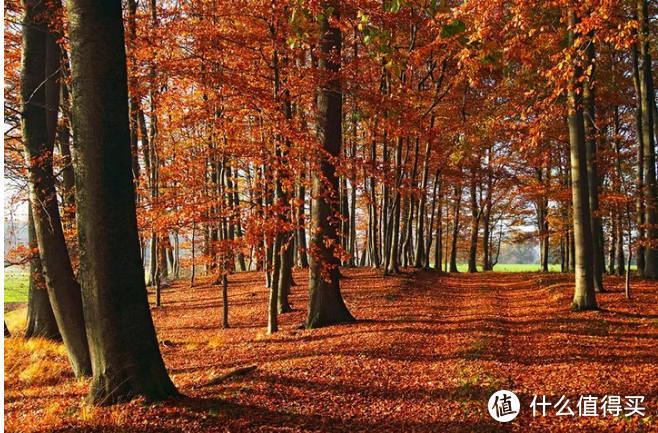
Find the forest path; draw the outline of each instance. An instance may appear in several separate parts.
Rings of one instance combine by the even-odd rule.
[[[432,271],[404,271],[401,276],[382,277],[380,269],[343,269],[342,294],[357,323],[308,330],[300,328],[306,317],[308,272],[296,270],[291,299],[294,312],[280,316],[280,333],[266,335],[268,292],[261,273],[237,273],[229,277],[230,329],[222,329],[222,289],[200,279],[193,289],[183,279],[162,291],[162,307],[152,309],[163,358],[175,385],[187,396],[152,405],[134,404],[94,409],[92,418],[80,405],[89,383],[74,381],[63,352],[46,353],[34,359],[32,347],[12,338],[13,349],[5,353],[5,363],[13,373],[5,377],[5,430],[35,432],[63,430],[93,431],[254,432],[390,432],[593,431],[656,431],[658,427],[658,295],[655,284],[633,280],[633,300],[624,299],[622,278],[606,277],[608,292],[597,296],[601,312],[570,312],[574,276],[558,274],[511,273],[443,274]],[[578,417],[577,403],[580,396],[645,395],[646,421],[608,417]],[[521,400],[521,414],[511,423],[502,425],[491,418],[487,409],[488,397],[502,389],[514,392]],[[545,417],[533,417],[530,405],[535,394],[554,404],[564,395],[576,416],[556,416],[552,406]],[[235,368],[258,364],[257,370],[211,387],[202,384]],[[39,383],[21,379],[30,371],[58,371]],[[11,354],[22,348],[23,358]]]

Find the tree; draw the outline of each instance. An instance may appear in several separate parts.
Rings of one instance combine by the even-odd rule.
[[[56,105],[47,106],[46,102],[53,100],[52,95],[47,95],[46,89],[52,90],[53,86],[44,85],[47,80],[56,79],[52,74],[47,76],[46,58],[51,34],[48,29],[48,18],[53,12],[42,2],[35,0],[27,0],[24,4],[21,81],[22,125],[23,146],[28,173],[28,179],[34,228],[47,285],[50,302],[75,375],[79,377],[92,374],[80,288],[73,271],[64,236],[55,187],[55,179],[53,169],[53,157],[57,111]]]
[[[355,319],[348,310],[340,293],[340,283],[339,260],[335,253],[339,243],[336,218],[339,181],[332,158],[338,158],[341,153],[342,91],[340,81],[336,75],[340,68],[341,38],[341,30],[329,24],[328,15],[330,10],[332,18],[339,19],[339,14],[334,4],[323,3],[324,12],[318,20],[321,39],[319,43],[320,53],[317,66],[329,76],[319,86],[317,93],[317,117],[316,124],[318,141],[321,145],[318,167],[312,174],[312,206],[311,219],[312,233],[309,246],[311,261],[309,271],[309,304],[306,328],[315,328],[342,322],[351,322]]]
[[[582,82],[583,70],[581,66],[577,64],[572,65],[573,71],[569,84],[568,97],[568,116],[571,168],[573,215],[573,227],[575,243],[575,289],[572,307],[579,310],[597,309],[594,288],[593,261],[593,247],[589,201],[587,170],[587,162],[584,121],[582,103]],[[575,44],[578,37],[576,27],[579,21],[574,10],[569,10],[569,39],[570,47],[575,48]]]
[[[129,123],[126,60],[121,5],[119,0],[97,2],[90,0],[74,0],[68,2],[70,33],[72,80],[73,132],[76,147],[75,162],[77,221],[81,249],[80,268],[83,301],[94,374],[88,398],[92,404],[110,404],[140,395],[150,399],[159,399],[178,394],[166,371],[160,352],[149,308],[142,270],[135,204]]]
[[[642,62],[640,73],[639,99],[635,102],[641,107],[641,141],[643,149],[645,212],[646,234],[648,245],[644,246],[645,262],[643,275],[647,278],[658,279],[658,186],[656,178],[656,166],[654,126],[655,95],[653,86],[652,63],[649,42],[649,16],[647,0],[637,0],[637,15],[639,22],[639,45]]]

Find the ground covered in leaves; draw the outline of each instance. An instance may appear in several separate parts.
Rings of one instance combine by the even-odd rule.
[[[5,339],[5,430],[14,432],[89,431],[220,431],[338,431],[351,432],[372,431],[437,432],[460,431],[658,431],[658,286],[633,280],[633,300],[624,299],[622,278],[605,278],[609,292],[597,296],[602,311],[581,313],[569,311],[573,277],[557,275],[494,273],[443,275],[427,270],[384,279],[377,270],[345,269],[342,291],[349,308],[358,319],[358,323],[313,330],[299,328],[305,317],[307,291],[305,274],[297,271],[291,299],[295,312],[281,316],[281,333],[265,335],[267,300],[262,274],[248,273],[230,276],[230,329],[221,329],[221,288],[207,284],[190,289],[185,281],[164,290],[162,307],[152,310],[165,362],[183,397],[154,404],[141,401],[105,408],[88,407],[82,404],[89,382],[73,380],[62,346],[41,340]],[[579,396],[644,396],[645,417],[578,417]],[[493,421],[487,410],[487,398],[498,389],[512,390],[521,400],[520,416],[506,425]],[[556,416],[552,406],[545,417],[532,415],[531,403],[535,394],[555,403],[565,395],[576,416]],[[256,364],[258,369],[215,386],[201,386],[208,381],[235,368]]]

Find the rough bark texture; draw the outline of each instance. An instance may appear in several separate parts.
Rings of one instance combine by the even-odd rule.
[[[318,139],[322,146],[319,169],[313,172],[313,180],[311,222],[313,229],[310,241],[311,259],[309,275],[309,307],[306,328],[314,328],[344,322],[354,321],[343,300],[340,291],[338,260],[335,256],[333,246],[339,243],[335,218],[339,181],[336,175],[336,168],[328,158],[339,158],[341,147],[342,93],[339,80],[332,77],[318,89],[317,100],[318,117],[316,123]],[[322,36],[320,47],[321,56],[318,60],[318,67],[331,73],[336,73],[340,67],[341,32],[338,28],[330,27],[327,17],[322,17],[319,23]],[[325,10],[331,6],[334,17],[339,18],[334,5],[324,4]],[[337,60],[327,58],[330,54],[337,56]]]
[[[70,0],[68,4],[71,52],[73,111],[73,131],[76,144],[76,191],[79,239],[82,253],[80,257],[82,290],[94,377],[87,400],[94,404],[110,404],[140,395],[148,399],[159,399],[178,394],[166,371],[160,352],[149,308],[142,271],[135,205],[129,124],[127,78],[121,1]]]
[[[47,29],[47,15],[44,3],[34,0],[30,0],[25,3],[23,34],[21,77],[21,99],[23,106],[22,128],[25,157],[28,170],[28,179],[35,232],[45,274],[49,297],[75,376],[79,377],[92,374],[79,285],[75,278],[64,237],[55,188],[52,154],[54,149],[54,126],[47,128],[47,122],[54,120],[46,107],[46,89],[43,84],[46,80],[46,59],[48,39],[52,37]]]

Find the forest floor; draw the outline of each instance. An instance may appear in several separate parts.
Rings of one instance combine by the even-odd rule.
[[[152,404],[140,400],[103,409],[82,405],[89,381],[74,381],[62,346],[40,340],[5,339],[5,429],[10,432],[111,431],[233,432],[238,431],[444,432],[455,431],[658,431],[658,289],[655,284],[633,280],[633,300],[624,299],[622,278],[606,277],[608,292],[597,296],[601,311],[580,313],[569,311],[574,277],[558,274],[491,273],[443,275],[430,271],[405,272],[402,276],[383,279],[378,270],[346,269],[342,284],[345,302],[358,321],[354,324],[311,330],[300,329],[306,313],[306,273],[294,272],[297,284],[291,297],[294,312],[280,316],[281,331],[272,336],[265,333],[268,294],[261,274],[247,273],[230,276],[230,329],[221,329],[221,288],[206,284],[190,289],[187,282],[178,282],[163,292],[163,307],[152,309],[165,362],[183,397]],[[645,416],[578,417],[579,396],[610,396],[644,396]],[[507,425],[497,422],[488,414],[487,401],[492,392],[503,389],[515,392],[522,404],[519,416]],[[554,404],[565,395],[575,416],[557,416],[552,405],[545,416],[534,416],[530,405],[535,394]],[[215,386],[201,386],[218,375],[248,365],[258,365],[258,369]]]

